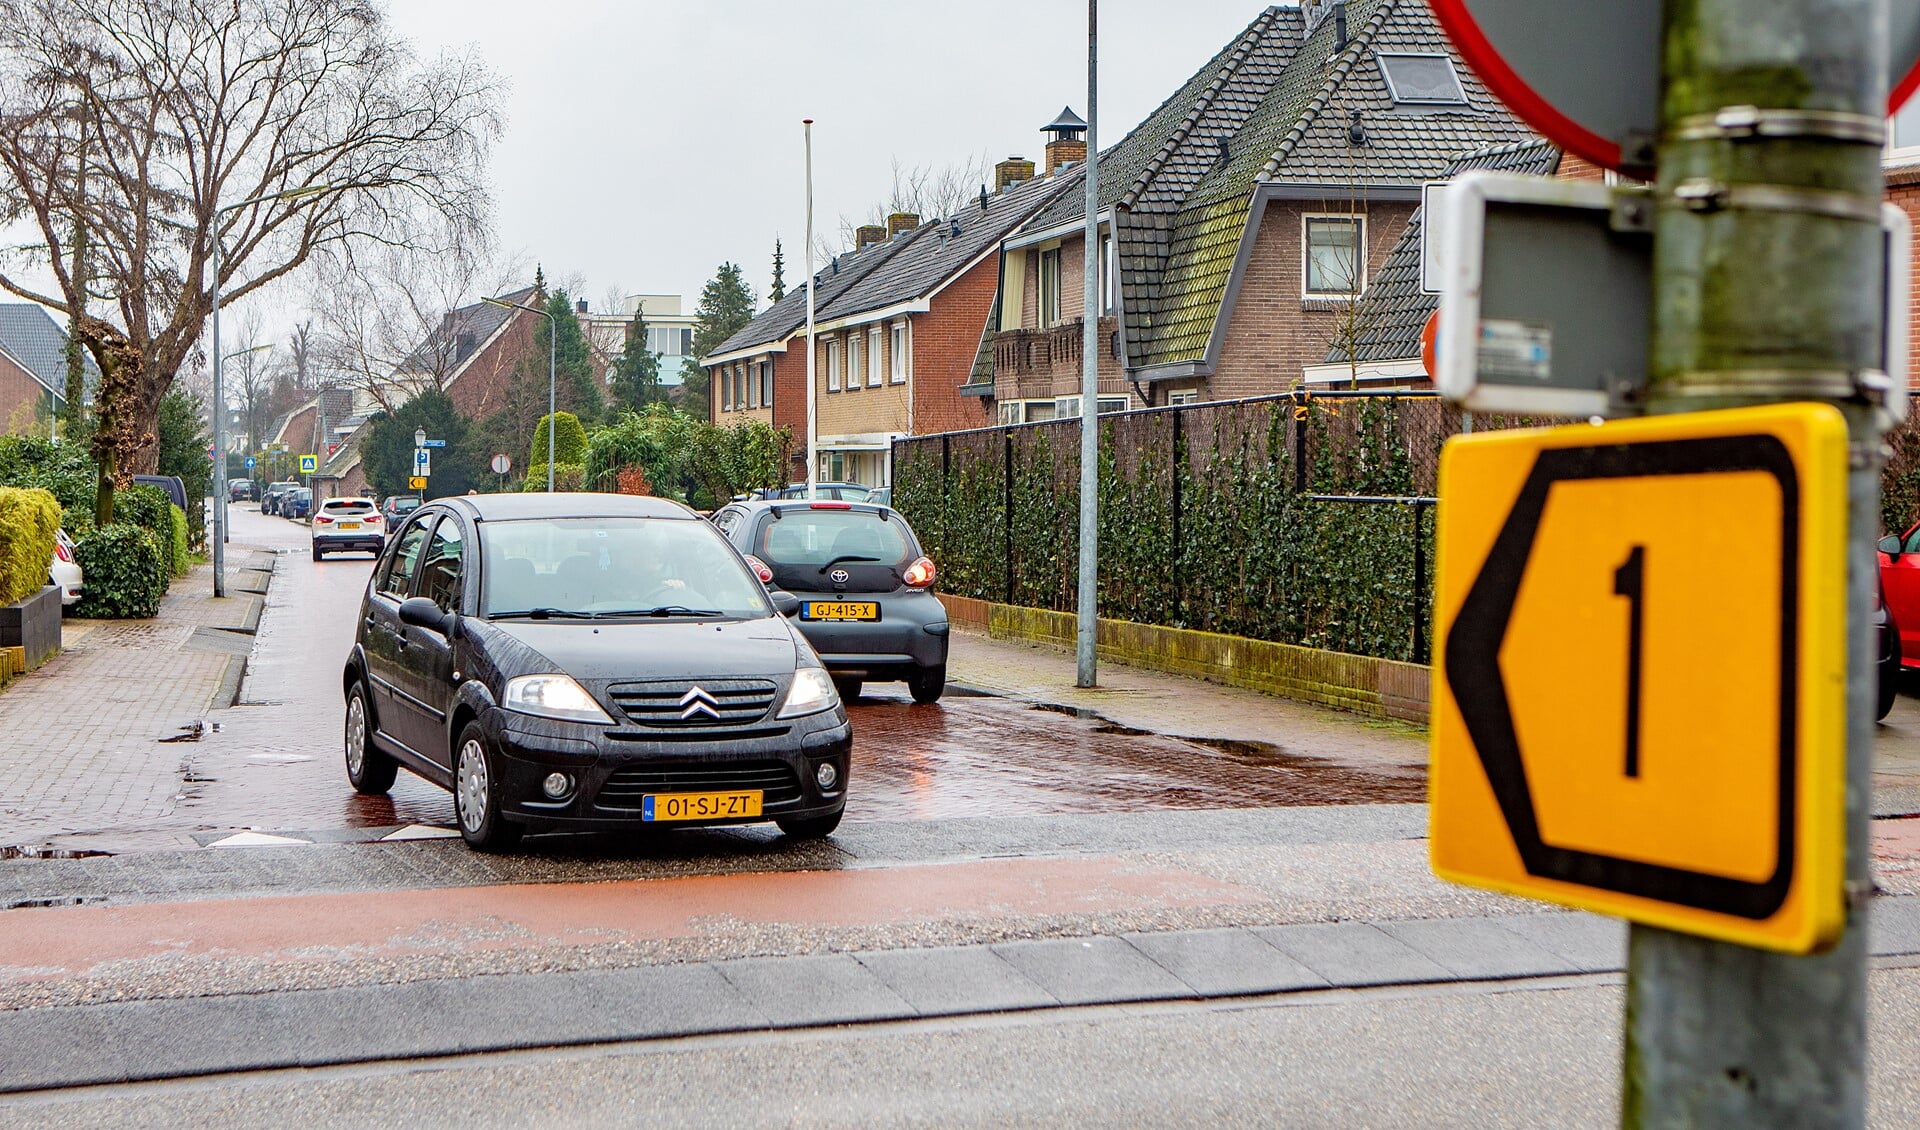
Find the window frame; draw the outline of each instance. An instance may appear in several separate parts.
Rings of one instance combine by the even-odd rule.
[[[857,391],[863,386],[858,371],[864,366],[861,351],[863,344],[863,335],[856,331],[846,335],[843,358],[846,374],[842,384],[845,391]]]
[[[841,388],[840,366],[841,362],[840,342],[837,335],[830,335],[825,339],[826,359],[826,392],[839,392]]]
[[[1063,258],[1060,246],[1056,244],[1052,247],[1040,249],[1038,268],[1038,320],[1042,329],[1051,328],[1062,323],[1061,291],[1063,283]]]
[[[905,319],[900,319],[893,322],[889,328],[891,353],[889,383],[897,385],[906,384],[910,375],[911,349],[910,323]]]
[[[1441,52],[1390,51],[1376,53],[1380,71],[1390,97],[1395,104],[1420,107],[1437,106],[1464,106],[1469,104],[1459,68],[1449,54]],[[1459,94],[1458,98],[1421,98],[1400,95],[1388,60],[1397,58],[1437,58],[1445,61]]]
[[[378,596],[399,603],[413,595],[426,545],[434,524],[443,512],[436,510],[416,510],[407,520],[399,534],[395,535],[391,552],[384,556],[376,571],[372,591]],[[397,593],[388,586],[404,548],[405,539],[417,528],[421,531],[421,546],[408,571],[403,590]]]
[[[1302,214],[1301,243],[1302,297],[1308,299],[1322,301],[1353,301],[1360,297],[1367,285],[1367,251],[1366,228],[1367,214],[1363,212],[1336,213],[1332,212],[1311,212]],[[1313,255],[1313,231],[1315,222],[1333,222],[1349,225],[1354,233],[1355,276],[1349,290],[1313,290],[1312,285]]]
[[[444,613],[464,613],[464,597],[466,592],[467,562],[465,551],[468,543],[464,526],[453,514],[447,512],[434,526],[427,539],[417,564],[413,584],[414,595],[431,597],[432,594],[423,590],[429,564],[434,560],[431,556],[434,545],[452,541],[458,548],[455,557],[457,563],[451,607],[435,602]],[[455,534],[451,539],[442,539],[442,531],[450,528]]]
[[[876,324],[867,330],[867,351],[866,384],[869,388],[882,387],[885,382],[883,372],[883,351],[885,339],[882,326]]]
[[[761,399],[763,407],[770,410],[774,407],[774,399],[775,385],[773,377],[773,365],[771,359],[763,359],[757,362],[761,387]]]

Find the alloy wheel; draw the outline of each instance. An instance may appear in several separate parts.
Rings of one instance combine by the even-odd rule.
[[[365,763],[366,731],[366,720],[364,704],[360,696],[356,694],[350,697],[347,710],[345,756],[349,772],[356,780],[362,775]]]

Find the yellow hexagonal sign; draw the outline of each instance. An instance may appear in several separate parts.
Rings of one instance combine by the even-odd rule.
[[[1431,852],[1435,873],[1455,881],[1752,946],[1804,954],[1832,944],[1843,928],[1847,427],[1831,406],[1798,404],[1459,437],[1447,445],[1441,461],[1431,785]]]

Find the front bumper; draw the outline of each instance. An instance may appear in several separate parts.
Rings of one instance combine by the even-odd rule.
[[[632,726],[600,726],[545,720],[492,707],[480,720],[496,756],[505,817],[541,828],[575,831],[712,826],[828,816],[845,805],[852,735],[843,707],[788,721],[774,721],[685,740]],[[652,823],[643,819],[643,794],[728,791],[757,786],[763,789],[763,808],[759,816]],[[573,779],[573,789],[558,801],[547,798],[541,784],[553,772],[563,772]],[[831,760],[838,774],[834,789],[822,790],[816,780],[817,766]]]

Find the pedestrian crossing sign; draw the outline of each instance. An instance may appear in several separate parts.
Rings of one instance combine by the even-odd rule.
[[[317,456],[310,454],[300,455],[299,466],[300,472],[304,474],[309,474],[314,473],[317,469]]]

